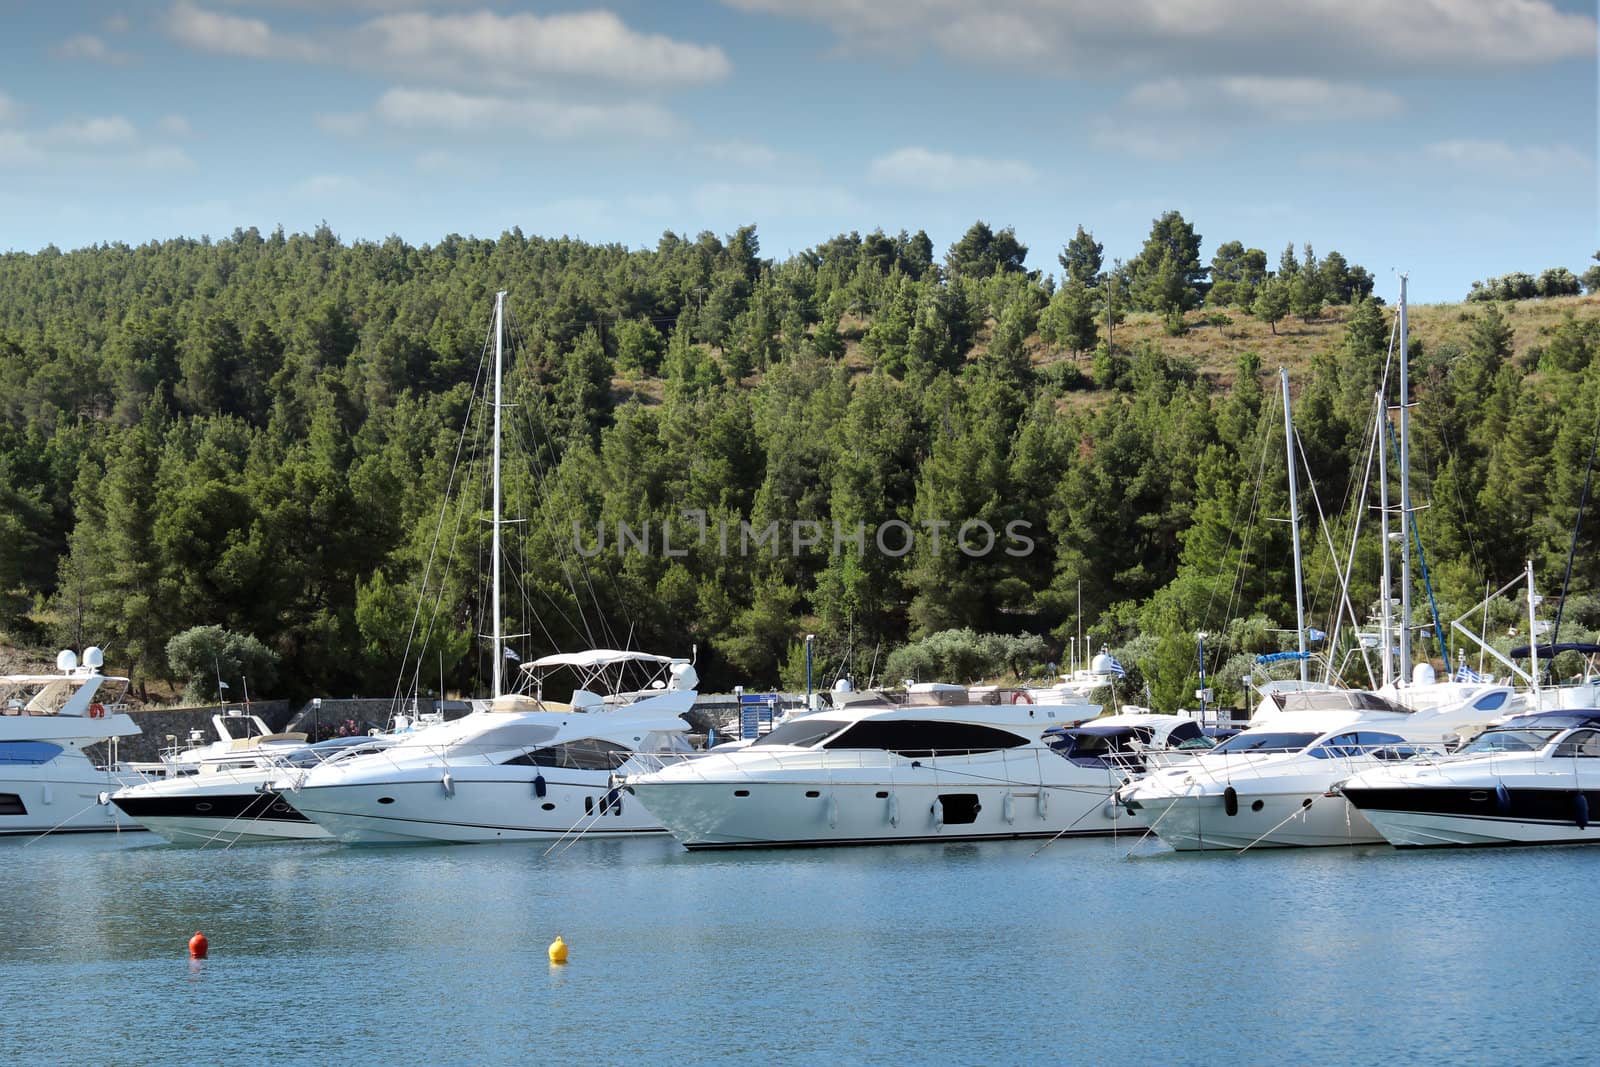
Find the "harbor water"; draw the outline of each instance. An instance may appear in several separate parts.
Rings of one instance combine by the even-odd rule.
[[[550,855],[542,845],[355,849],[320,843],[182,850],[144,833],[1,841],[0,1046],[8,1063],[570,1063],[1537,1063],[1592,1062],[1600,1035],[1592,1001],[1600,970],[1585,894],[1600,878],[1600,848],[1399,853],[1385,847],[1182,856],[1134,839],[689,854],[668,838],[577,842]],[[552,967],[545,948],[560,933],[571,948],[570,963]],[[186,944],[197,929],[210,939],[210,959],[189,961]]]

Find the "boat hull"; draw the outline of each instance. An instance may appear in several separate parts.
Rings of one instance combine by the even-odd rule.
[[[196,795],[116,795],[111,801],[129,817],[173,844],[195,847],[225,846],[292,840],[327,840],[331,836],[326,830],[305,818],[274,791],[233,793],[207,793]]]
[[[446,785],[439,775],[420,780],[304,786],[285,792],[288,803],[346,844],[486,843],[500,841],[555,839],[569,836],[604,837],[663,834],[666,827],[630,797],[612,790],[609,772],[552,771],[545,778],[543,797],[531,779],[479,777],[463,771]]]
[[[110,772],[96,769],[84,761],[83,770],[70,766],[8,767],[6,775],[0,779],[0,837],[62,833],[135,831],[143,828],[103,800],[123,784]]]
[[[683,782],[633,781],[628,788],[690,850],[875,844],[1106,835],[1139,831],[1138,825],[1111,803],[1110,788],[976,783],[954,779],[936,783],[909,783],[902,778],[848,782],[835,779],[770,783],[746,781]]]
[[[1437,787],[1367,788],[1347,787],[1346,793],[1385,838],[1399,848],[1600,844],[1600,826],[1587,821],[1588,810],[1600,814],[1600,792],[1584,791],[1584,826],[1579,826],[1577,790],[1519,787],[1505,791],[1503,808],[1494,789],[1450,785]]]
[[[1261,848],[1346,846],[1383,843],[1384,838],[1368,820],[1342,796],[1297,792],[1238,793],[1236,814],[1229,816],[1224,796],[1218,794],[1137,796],[1135,812],[1142,824],[1177,851],[1239,850]]]

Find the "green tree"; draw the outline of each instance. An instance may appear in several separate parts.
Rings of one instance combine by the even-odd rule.
[[[1142,309],[1168,314],[1173,310],[1187,310],[1200,305],[1206,272],[1200,262],[1201,237],[1178,211],[1168,211],[1153,221],[1151,231],[1139,255],[1129,265],[1134,305]]]
[[[1281,280],[1273,279],[1266,282],[1259,291],[1252,309],[1255,316],[1270,325],[1272,334],[1276,335],[1276,323],[1284,318],[1290,311],[1291,297],[1288,286]]]

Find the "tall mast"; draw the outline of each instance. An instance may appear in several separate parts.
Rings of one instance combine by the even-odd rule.
[[[1392,684],[1394,661],[1393,651],[1391,554],[1389,528],[1388,479],[1387,451],[1388,447],[1388,409],[1381,391],[1377,396],[1380,420],[1375,441],[1379,459],[1379,480],[1382,563],[1380,597],[1381,601],[1382,685],[1386,688]]]
[[[1410,551],[1412,542],[1411,531],[1411,509],[1409,489],[1409,411],[1408,364],[1407,275],[1400,274],[1399,330],[1400,359],[1399,370],[1400,405],[1399,409],[1400,431],[1399,483],[1400,489],[1400,529],[1402,548],[1401,571],[1401,632],[1399,674],[1402,685],[1410,681],[1411,608]]]
[[[1298,515],[1296,462],[1290,400],[1289,380],[1286,368],[1280,367],[1283,398],[1290,512],[1294,567],[1294,586],[1297,616],[1297,625],[1296,629],[1300,679],[1303,683],[1308,681],[1306,637],[1303,597],[1303,583],[1301,565],[1301,544]]]
[[[494,363],[492,498],[492,528],[491,551],[492,589],[491,603],[492,619],[492,697],[499,698],[503,692],[504,647],[501,605],[501,420],[503,353],[503,307],[506,290],[496,293],[494,320],[495,334]]]

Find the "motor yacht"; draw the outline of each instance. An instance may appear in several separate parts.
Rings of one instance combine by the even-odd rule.
[[[377,751],[396,743],[399,735],[355,736],[287,748],[259,746],[252,750],[221,749],[210,759],[186,760],[183,771],[121,788],[109,800],[132,820],[176,845],[207,846],[271,841],[329,839],[332,835],[289,805],[270,787],[273,781],[289,773]],[[243,752],[253,752],[249,759],[240,758]]]
[[[111,766],[98,766],[84,750],[89,746],[110,740],[114,749],[116,739],[141,733],[122,703],[129,679],[102,674],[102,650],[92,646],[84,650],[81,665],[75,652],[63,651],[56,658],[57,673],[23,673],[0,676],[0,835],[139,829],[103,800],[122,784],[113,753]]]
[[[1176,850],[1202,850],[1382,843],[1382,835],[1334,789],[1335,784],[1368,768],[1387,765],[1426,751],[1442,754],[1466,732],[1475,732],[1493,714],[1465,704],[1450,705],[1417,713],[1371,692],[1347,690],[1303,690],[1279,694],[1277,713],[1184,764],[1153,772],[1120,790],[1119,799],[1131,815]]]
[[[1071,760],[1054,751],[1044,735],[1053,727],[1076,724],[1099,713],[1097,704],[972,702],[960,687],[923,685],[901,692],[834,693],[834,706],[791,721],[745,746],[623,775],[620,783],[688,849],[871,844],[1104,834],[1132,825],[1109,799],[1126,778],[1126,770],[1113,762]]]
[[[1485,731],[1458,752],[1442,760],[1418,760],[1395,766],[1369,769],[1346,780],[1339,788],[1343,796],[1387,841],[1400,848],[1459,846],[1600,843],[1600,828],[1591,823],[1591,810],[1600,816],[1600,709],[1562,709],[1522,714]]]
[[[485,709],[402,738],[384,751],[281,775],[277,788],[288,804],[344,842],[358,844],[453,842],[464,843],[553,838],[579,832],[600,836],[663,833],[664,826],[639,804],[615,790],[612,778],[637,753],[689,753],[687,712],[695,701],[698,678],[689,661],[634,651],[599,649],[544,657],[524,666],[527,689],[494,698]],[[576,672],[577,683],[568,702],[546,699],[546,682],[556,672]]]

